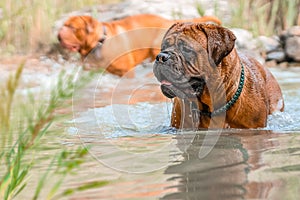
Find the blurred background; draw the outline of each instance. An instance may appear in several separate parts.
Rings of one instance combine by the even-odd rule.
[[[59,19],[64,14],[76,10],[95,5],[118,2],[118,0],[66,0],[26,0],[22,1],[16,0],[2,0],[0,4],[0,53],[5,55],[10,54],[20,54],[31,52],[38,52],[46,46],[56,41],[56,37],[53,33],[53,28],[55,21]]]
[[[86,8],[90,8],[94,5],[123,2],[122,0],[74,0],[70,1],[60,0],[25,0],[21,1],[17,0],[4,0],[0,2],[0,52],[1,56],[5,56],[15,54],[39,53],[47,48],[51,44],[56,42],[56,37],[53,33],[54,23],[65,14],[69,12]],[[221,19],[225,26],[242,28],[251,31],[255,36],[262,35],[269,36],[275,34],[279,34],[284,30],[292,26],[299,24],[299,14],[300,0],[232,0],[228,1],[224,0],[218,0],[210,1],[200,0],[194,2],[197,8],[198,14],[202,16],[207,14],[211,15],[215,15]],[[180,13],[174,13],[177,18],[181,18]]]

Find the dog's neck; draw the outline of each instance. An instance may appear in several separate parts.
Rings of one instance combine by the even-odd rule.
[[[102,32],[100,37],[98,41],[99,43],[103,44],[104,42],[107,38],[107,28],[105,24],[102,24]]]
[[[99,38],[96,44],[93,48],[89,50],[87,54],[83,55],[82,54],[82,58],[83,62],[85,62],[88,56],[94,52],[97,48],[101,47],[107,38],[107,28],[104,24],[100,24],[102,27],[103,28],[99,30],[102,30],[98,32]]]
[[[232,80],[237,83],[238,83],[237,87],[234,87],[234,89],[230,91],[227,90],[231,87],[226,85],[226,82],[223,82],[224,86],[223,89],[225,93],[224,95],[225,101],[224,103],[216,108],[211,108],[215,105],[212,104],[214,104],[208,89],[207,85],[205,90],[204,91],[205,95],[201,97],[199,102],[203,103],[203,105],[197,106],[190,110],[194,111],[192,112],[197,112],[198,114],[206,116],[211,117],[217,116],[227,111],[236,103],[240,96],[242,92],[244,84],[245,76],[245,69],[243,63],[239,60],[237,60],[237,63],[234,63],[238,66],[232,66],[238,71],[230,72],[235,74],[239,72],[240,75],[235,78],[237,80]],[[205,110],[204,107],[208,107]],[[236,78],[239,77],[238,79]],[[219,92],[218,95],[219,97]],[[203,102],[208,102],[206,103]]]
[[[105,38],[110,37],[111,37],[115,35],[113,30],[116,29],[114,22],[109,22],[111,23],[106,22],[102,22],[101,21],[100,26],[102,26],[102,30],[100,34],[102,34],[102,36],[104,35],[107,37]]]

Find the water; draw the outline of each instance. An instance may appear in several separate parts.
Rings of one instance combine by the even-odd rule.
[[[147,81],[153,82],[154,92],[160,91],[152,77],[146,74],[138,80],[117,80],[122,87],[117,93],[123,95],[128,93],[128,99],[123,100],[115,94],[117,103],[100,107],[77,113],[77,117],[68,122],[72,124],[66,127],[66,133],[78,135],[83,145],[92,144],[90,152],[94,160],[90,162],[97,166],[98,175],[102,178],[101,171],[108,171],[119,178],[113,178],[114,183],[104,188],[82,193],[80,197],[87,197],[109,199],[217,199],[299,199],[300,195],[300,99],[300,69],[293,68],[289,69],[272,69],[282,88],[285,100],[285,113],[275,113],[269,117],[267,128],[252,130],[223,130],[220,136],[220,131],[177,132],[168,127],[170,119],[171,102],[165,99],[158,102],[146,101],[135,104],[128,104],[130,99],[139,97],[131,93],[132,87],[142,89]],[[103,96],[107,87],[97,85],[97,95]],[[89,181],[88,177],[81,181]],[[106,85],[105,80],[101,85]],[[209,150],[208,154],[203,151]]]
[[[53,136],[53,142],[44,141],[44,154],[52,153],[51,145],[54,141],[64,146],[90,146],[89,155],[87,160],[75,174],[66,179],[61,189],[76,188],[86,183],[101,181],[109,181],[107,185],[77,192],[64,199],[281,199],[300,199],[300,193],[300,68],[272,69],[282,88],[286,105],[284,113],[276,113],[269,117],[267,127],[262,129],[248,130],[231,129],[227,130],[203,131],[176,131],[168,126],[170,120],[171,102],[160,94],[159,86],[151,73],[151,67],[141,67],[136,70],[141,75],[135,79],[123,79],[110,75],[99,76],[86,89],[76,92],[73,102],[73,116],[58,126],[61,136]],[[38,172],[47,170],[47,164],[40,163]],[[23,199],[30,195],[29,190],[19,194]]]
[[[299,116],[300,110],[300,92],[299,88],[300,84],[300,70],[297,68],[292,68],[288,70],[279,70],[273,69],[273,73],[276,77],[280,84],[282,89],[285,102],[285,113],[275,113],[269,117],[268,125],[267,129],[272,130],[291,131],[296,130],[294,131],[300,130],[300,120]]]

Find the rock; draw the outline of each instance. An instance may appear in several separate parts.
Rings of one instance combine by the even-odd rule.
[[[284,51],[282,50],[277,50],[275,51],[269,52],[266,57],[266,59],[267,61],[274,60],[278,62],[280,62],[284,61],[286,56],[285,55]]]
[[[277,62],[277,63],[285,61],[286,57],[285,53],[283,49],[283,46],[281,42],[279,37],[277,36],[268,37],[264,36],[259,36],[258,38],[261,44],[262,48],[266,55],[265,57],[266,61],[270,61],[273,60]]]
[[[299,36],[300,38],[300,26],[294,26],[290,28],[289,28],[287,32],[287,35],[290,36]]]
[[[277,62],[274,60],[269,60],[271,61],[266,61],[264,65],[265,66],[269,68],[277,66]]]
[[[277,36],[269,37],[263,36],[259,36],[258,39],[260,42],[264,51],[267,53],[275,51],[281,48],[282,48],[281,41],[280,43],[280,38]]]
[[[260,40],[266,52],[266,59],[267,61],[274,60],[278,62],[278,63],[285,62],[300,62],[300,26],[294,26],[284,31],[277,37],[272,36],[274,37],[269,38],[262,36],[259,37]]]
[[[256,40],[254,40],[252,33],[244,29],[236,28],[231,28],[233,29],[229,29],[235,34],[236,38],[237,36],[236,43],[237,48],[242,49],[256,49],[258,45]]]
[[[285,54],[286,52],[287,57],[294,61],[300,61],[300,37],[294,36],[293,37],[289,37],[286,39],[285,48]]]
[[[286,68],[289,67],[289,63],[287,62],[281,62],[278,66],[282,68]]]
[[[281,42],[283,43],[284,51],[286,55],[287,61],[293,61],[300,62],[300,26],[293,26],[287,30],[283,31],[280,36]]]
[[[261,55],[261,49],[259,43],[259,41],[253,37],[252,33],[244,29],[237,28],[233,28],[231,29],[230,29],[235,35],[237,39],[236,40],[236,46],[237,50],[241,52],[246,55],[248,55],[255,58],[257,60],[262,64],[264,64],[265,60]]]
[[[300,26],[294,26],[292,27],[287,30],[282,31],[282,32],[279,36],[281,41],[284,43],[286,42],[287,38],[291,37],[296,36],[300,37]]]

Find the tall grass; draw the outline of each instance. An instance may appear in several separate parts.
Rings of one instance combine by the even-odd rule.
[[[72,97],[74,92],[74,88],[82,87],[88,82],[93,75],[93,73],[88,74],[75,82],[75,74],[68,74],[64,72],[60,74],[47,99],[37,99],[38,93],[25,95],[16,93],[18,87],[24,64],[21,64],[15,74],[10,76],[5,84],[0,87],[0,97],[1,101],[0,108],[0,172],[0,198],[5,200],[16,198],[27,186],[30,172],[34,171],[34,167],[38,162],[31,156],[41,149],[41,139],[47,137],[51,130],[51,125],[60,120],[63,114],[58,114],[57,110],[64,109],[70,106],[68,102]],[[47,186],[49,192],[46,199],[55,199],[70,194],[70,190],[57,194],[59,191],[64,179],[84,162],[87,149],[80,146],[77,148],[61,148],[54,155],[50,155],[45,158],[50,163],[48,169],[43,173],[37,172],[34,174],[40,174],[35,190],[30,187],[30,191],[35,191],[32,195],[32,199],[39,199],[42,190]],[[51,187],[47,180],[58,173],[59,177]],[[98,181],[95,185],[106,185],[107,181]],[[85,188],[93,187],[88,184]]]
[[[16,53],[40,52],[42,48],[57,40],[53,34],[52,27],[55,21],[59,19],[62,14],[75,10],[78,10],[88,6],[123,1],[121,0],[41,0],[2,0],[0,3],[0,55]],[[247,29],[251,31],[256,35],[262,34],[265,35],[277,34],[282,30],[296,24],[299,12],[300,2],[299,0],[229,0],[231,10],[232,20],[227,26],[233,26]],[[218,1],[213,1],[216,15],[220,14]],[[203,15],[205,8],[200,6],[200,2],[196,4],[199,13]]]
[[[256,35],[265,35],[280,34],[282,30],[284,30],[292,26],[297,25],[297,20],[299,15],[300,7],[300,0],[240,0],[236,0],[234,1],[230,1],[231,7],[232,19],[229,26],[244,28],[251,31]]]
[[[88,6],[101,4],[109,2],[114,2],[117,0],[0,0],[0,53],[28,53],[28,51],[38,51],[44,45],[50,44],[56,38],[51,33],[54,22],[60,18],[62,14]]]

